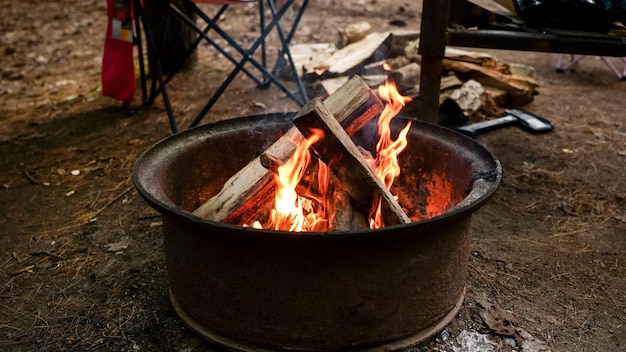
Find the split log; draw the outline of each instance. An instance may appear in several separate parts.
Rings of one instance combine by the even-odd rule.
[[[374,32],[369,34],[361,40],[346,46],[338,50],[331,56],[319,64],[318,69],[324,67],[326,75],[335,76],[347,75],[355,72],[358,67],[362,66],[365,62],[373,57],[375,53],[379,54],[383,57],[388,57],[387,52],[392,36],[390,32]]]
[[[472,79],[477,81],[486,86],[501,89],[507,92],[511,100],[511,104],[516,105],[522,105],[531,102],[537,93],[538,82],[530,78],[503,74],[497,71],[466,62],[449,62],[448,64],[451,69],[455,71],[457,76],[465,81]]]
[[[235,224],[247,224],[253,217],[255,208],[267,202],[273,195],[272,188],[272,174],[262,165],[260,156],[250,162],[227,181],[220,192],[208,200],[194,211],[194,215],[212,220]],[[352,134],[358,130],[382,110],[383,104],[370,88],[357,76],[353,76],[348,82],[334,93],[324,100],[324,104],[345,128],[348,134]],[[293,127],[264,152],[272,159],[282,163],[289,159],[295,149],[295,143],[302,140],[302,136],[297,128]]]
[[[508,97],[507,93],[503,90],[491,87],[484,87],[484,88],[486,92],[494,103],[498,106],[506,106],[507,103]]]
[[[306,75],[321,75],[324,71],[323,67],[318,73],[318,68],[321,68],[319,63],[330,57],[335,52],[338,50],[335,44],[327,43],[315,43],[313,44],[301,43],[291,45],[290,49],[294,63],[300,77],[304,77]]]
[[[334,174],[331,173],[331,189],[327,198],[327,209],[329,224],[329,231],[351,231],[369,228],[368,216],[368,212],[353,206],[351,197],[347,190]]]
[[[451,75],[443,76],[441,77],[440,88],[442,92],[447,90],[456,88],[461,87],[463,83],[456,75],[452,74]]]
[[[502,73],[509,73],[509,64],[500,61],[488,54],[479,52],[468,51],[451,47],[446,47],[444,55],[444,66],[450,61],[457,61],[470,63],[498,71]]]
[[[449,99],[454,100],[457,104],[463,111],[466,115],[470,115],[474,112],[480,109],[482,103],[481,96],[485,94],[485,90],[481,84],[474,80],[470,80],[465,82],[461,87],[455,90],[450,94]]]
[[[391,41],[389,44],[389,58],[404,56],[408,58],[412,61],[418,53],[418,47],[420,32],[415,30],[395,29],[391,31],[392,36]]]
[[[446,67],[454,71],[458,77],[465,81],[473,79],[486,86],[497,88],[507,92],[511,100],[511,104],[516,105],[523,105],[533,100],[533,96],[537,94],[536,89],[538,82],[530,78],[526,77],[507,75],[492,69],[486,68],[479,65],[464,62],[450,61],[446,63]]]
[[[342,48],[348,45],[358,41],[364,38],[372,32],[372,26],[367,22],[363,21],[361,22],[351,23],[344,27],[339,29],[338,32],[337,48]]]
[[[340,76],[340,77],[325,79],[324,80],[320,82],[320,84],[326,94],[332,94],[338,89],[346,83],[348,79],[348,77],[344,76]],[[369,86],[369,84],[366,79],[362,76],[360,77],[363,79]]]
[[[379,178],[375,174],[357,147],[325,105],[318,99],[313,99],[303,108],[298,116],[294,119],[294,123],[304,136],[310,137],[312,128],[324,130],[324,137],[313,146],[323,160],[342,183],[358,207],[368,211],[380,196],[383,220],[386,226],[408,223],[411,221],[392,195]]]

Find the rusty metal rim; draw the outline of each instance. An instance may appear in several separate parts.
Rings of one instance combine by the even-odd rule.
[[[366,347],[359,349],[353,349],[346,346],[346,350],[357,352],[400,351],[415,346],[420,343],[433,336],[446,327],[455,317],[462,306],[465,298],[466,290],[465,286],[454,307],[440,319],[432,324],[428,327],[414,335],[373,347]],[[278,350],[272,350],[252,345],[248,345],[238,341],[222,336],[211,331],[188,315],[180,306],[170,288],[169,295],[172,306],[177,314],[189,328],[199,334],[206,340],[225,347],[233,351],[244,352],[275,352]],[[291,348],[285,348],[281,351],[319,351],[313,350]]]
[[[193,224],[204,224],[210,226],[217,226],[270,236],[280,235],[287,232],[267,229],[258,229],[246,228],[236,225],[212,221],[195,215],[164,199],[158,197],[141,182],[138,171],[144,167],[143,161],[149,158],[149,154],[165,146],[177,145],[176,143],[188,139],[203,130],[209,130],[217,126],[223,127],[227,126],[231,127],[238,124],[274,116],[280,118],[288,118],[296,113],[292,113],[254,115],[241,117],[229,120],[216,122],[193,128],[168,137],[156,143],[139,156],[133,168],[132,174],[134,183],[145,201],[162,214],[166,216],[170,215]],[[469,148],[492,159],[493,165],[489,172],[494,179],[476,179],[466,199],[449,210],[436,216],[420,221],[420,224],[425,224],[439,222],[447,220],[452,222],[457,217],[464,216],[469,209],[476,209],[482,206],[495,192],[503,177],[502,167],[498,159],[487,149],[466,136],[441,126],[422,121],[418,121],[427,132],[446,138],[441,140],[442,143],[455,143],[471,145]],[[389,226],[378,229],[369,229],[344,232],[302,232],[300,236],[326,237],[337,236],[377,236],[382,232],[387,232],[391,229],[415,226],[413,223]]]

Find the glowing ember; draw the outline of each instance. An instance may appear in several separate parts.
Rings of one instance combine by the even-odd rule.
[[[286,163],[278,167],[274,176],[276,187],[275,203],[265,226],[258,221],[251,225],[255,228],[263,228],[287,231],[327,231],[329,227],[328,217],[326,213],[326,196],[329,186],[330,172],[327,166],[321,161],[317,159],[317,165],[310,165],[312,158],[310,152],[311,146],[323,137],[323,131],[315,130],[311,137],[298,144],[295,153]],[[400,132],[396,140],[392,140],[390,125],[392,121],[411,98],[400,95],[395,83],[388,78],[384,85],[380,86],[378,90],[380,98],[386,103],[378,121],[378,128],[379,138],[376,148],[376,157],[367,161],[376,175],[389,190],[396,177],[400,176],[400,168],[397,160],[398,156],[407,146],[407,134],[411,124],[410,119]],[[380,200],[378,197],[372,205],[369,216],[369,222],[370,228],[380,228],[385,226],[382,217]],[[315,182],[301,182],[309,174],[317,175]],[[384,64],[384,69],[390,73],[391,69],[389,65]],[[308,183],[309,187],[302,187],[303,183]],[[315,191],[311,188],[311,183],[315,184]]]

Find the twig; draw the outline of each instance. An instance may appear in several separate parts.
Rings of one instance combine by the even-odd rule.
[[[37,185],[41,183],[33,177],[29,172],[28,170],[25,170],[24,173],[25,176],[29,181],[32,185]]]
[[[142,216],[137,219],[141,220],[145,220],[158,218],[162,215],[160,214],[156,214],[154,215],[150,215]]]
[[[108,207],[113,203],[121,198],[126,194],[135,188],[133,187],[135,186],[130,186],[122,192],[117,196],[108,202],[91,216],[90,219],[94,219]]]
[[[99,189],[94,200],[89,207],[89,209],[94,209],[96,204],[99,199],[101,193],[101,189],[100,191]]]
[[[602,289],[604,292],[610,299],[618,310],[620,309],[620,307],[615,299],[610,295],[606,289],[607,288],[602,287]]]

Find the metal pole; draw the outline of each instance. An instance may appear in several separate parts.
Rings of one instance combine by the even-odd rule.
[[[418,52],[421,56],[422,61],[421,66],[420,89],[418,100],[418,119],[424,121],[432,123],[437,123],[438,119],[441,73],[442,75],[442,62],[445,50],[446,42],[446,32],[448,25],[450,10],[450,0],[423,0],[420,39]]]

